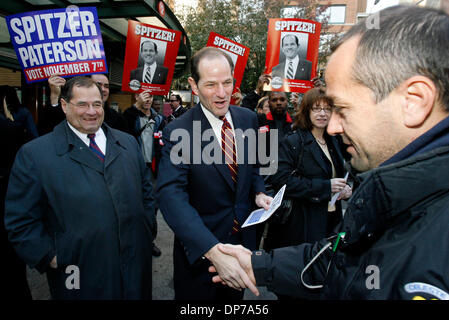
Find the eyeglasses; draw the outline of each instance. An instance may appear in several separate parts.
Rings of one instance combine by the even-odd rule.
[[[84,102],[80,102],[76,104],[69,102],[68,103],[73,105],[78,108],[85,110],[89,108],[89,106],[92,106],[92,108],[98,110],[102,108],[103,108],[103,104],[100,102],[95,102],[91,104]]]
[[[169,102],[177,102],[179,100],[169,100]]]
[[[311,108],[314,113],[321,113],[319,112],[323,111],[327,114],[331,114],[332,113],[332,109],[330,107],[322,108],[324,107],[315,106]]]

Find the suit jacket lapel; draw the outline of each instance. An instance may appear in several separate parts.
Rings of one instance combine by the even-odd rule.
[[[345,173],[345,169],[342,164],[343,164],[344,160],[343,161],[343,156],[340,150],[340,147],[336,138],[331,136],[329,140],[331,145],[332,151],[330,151],[334,166],[336,171],[337,177],[344,177]]]
[[[307,139],[309,144],[310,142],[310,148],[312,155],[318,164],[326,173],[331,175],[331,167],[329,162],[317,142],[315,140],[311,132],[309,130],[307,133]]]
[[[211,143],[216,144],[214,147],[214,150],[220,150],[220,160],[221,158],[221,141],[216,139],[215,135],[212,136],[214,137],[213,141],[202,141],[202,134],[207,130],[213,130],[209,122],[203,112],[200,105],[198,103],[194,108],[194,113],[193,117],[194,121],[200,121],[201,127],[201,132],[196,134],[201,134],[200,139],[201,137],[201,157],[203,157],[202,162],[207,161],[207,163],[212,163],[233,191],[235,191],[235,185],[232,179],[230,171],[227,165],[223,163],[222,164],[218,164],[214,161],[211,160],[207,152],[203,153],[204,148]],[[196,150],[192,150],[192,156],[194,151]],[[192,138],[196,137],[194,134]],[[197,143],[194,140],[193,143]]]
[[[104,171],[104,166],[102,162],[98,160],[98,159],[85,143],[81,141],[77,135],[69,128],[66,121],[65,121],[59,125],[55,128],[55,133],[58,138],[57,144],[57,148],[58,156],[68,152],[71,159],[83,165],[91,168],[101,173],[105,172]]]
[[[122,145],[118,139],[117,139],[108,126],[104,124],[102,127],[105,133],[107,139],[107,143],[105,159],[104,165],[106,169],[121,153],[122,151]]]

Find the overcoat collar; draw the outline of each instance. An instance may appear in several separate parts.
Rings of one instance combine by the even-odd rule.
[[[103,123],[102,128],[105,133],[107,141],[106,154],[104,163],[101,162],[81,140],[69,127],[66,120],[65,120],[55,127],[52,134],[53,134],[55,138],[56,152],[58,156],[62,156],[67,153],[69,153],[69,157],[73,160],[91,168],[101,173],[116,159],[125,148],[118,138],[114,133],[109,126]]]

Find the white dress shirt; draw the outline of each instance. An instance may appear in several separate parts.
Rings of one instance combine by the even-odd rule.
[[[145,76],[149,67],[150,71],[150,81],[152,82],[155,72],[156,66],[156,62],[153,62],[152,64],[148,66],[146,63],[144,66],[144,70],[142,80],[143,81],[145,80]]]
[[[101,127],[100,127],[98,131],[95,134],[95,142],[105,156],[106,154],[106,137]],[[78,130],[72,126],[68,121],[67,123],[68,125],[71,130],[88,146],[90,145],[90,139],[88,138],[86,133],[83,133]]]
[[[206,117],[209,122],[220,145],[221,147],[221,131],[223,123],[224,122],[217,117],[200,103],[200,105]],[[232,130],[234,138],[236,151],[237,159],[238,155],[237,142],[235,138],[235,131],[232,120],[231,114],[228,109],[228,111],[225,115],[226,119],[230,123]]]
[[[296,55],[294,59],[286,59],[286,62],[284,72],[285,78],[287,78],[287,74],[288,68],[290,61],[292,61],[293,73],[293,79],[295,78],[297,67],[298,67],[299,59],[298,55]]]

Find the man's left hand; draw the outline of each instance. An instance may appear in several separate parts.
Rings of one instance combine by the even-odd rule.
[[[261,207],[265,209],[266,210],[268,210],[270,206],[273,199],[272,197],[268,196],[261,192],[256,195],[255,202],[258,207]]]

